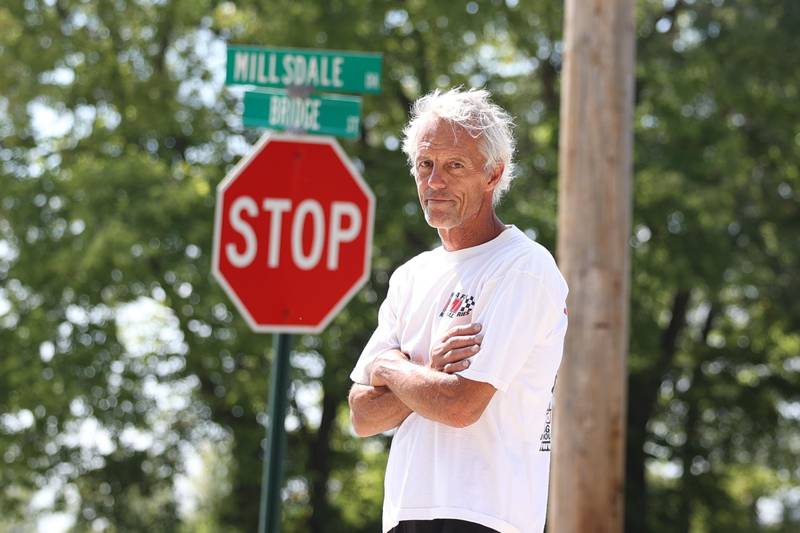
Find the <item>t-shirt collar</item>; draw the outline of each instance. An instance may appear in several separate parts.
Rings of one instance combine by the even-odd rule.
[[[448,251],[441,245],[432,251],[444,260],[450,262],[460,262],[472,257],[492,251],[507,244],[520,231],[513,225],[506,225],[504,230],[494,238],[484,243],[474,246],[453,251]]]

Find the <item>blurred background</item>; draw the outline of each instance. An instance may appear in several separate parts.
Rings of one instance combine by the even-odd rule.
[[[383,93],[365,97],[361,139],[341,142],[377,196],[372,278],[321,336],[297,336],[293,348],[282,524],[287,532],[375,532],[379,527],[388,435],[358,440],[350,430],[346,398],[349,372],[373,328],[393,268],[438,241],[422,218],[399,142],[410,101],[435,87],[484,86],[516,117],[520,176],[499,210],[500,216],[555,251],[562,2],[385,0],[270,1],[154,0],[7,0],[0,10],[0,532],[63,531],[249,532],[256,529],[272,338],[252,333],[209,273],[215,186],[262,133],[241,126],[242,90],[224,87],[226,43],[383,52]],[[630,350],[626,499],[627,532],[800,532],[800,2],[793,0],[638,0]]]

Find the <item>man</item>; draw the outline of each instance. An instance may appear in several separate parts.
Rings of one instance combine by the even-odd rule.
[[[550,404],[567,325],[566,306],[567,286],[550,253],[515,227],[503,225],[493,209],[513,179],[513,124],[508,114],[490,102],[487,90],[454,90],[426,95],[414,103],[411,119],[404,132],[404,144],[426,221],[438,231],[443,246],[412,258],[392,274],[386,299],[380,307],[377,327],[350,376],[354,382],[349,399],[354,429],[361,437],[396,428],[386,469],[383,532],[542,532],[546,513],[550,440]]]

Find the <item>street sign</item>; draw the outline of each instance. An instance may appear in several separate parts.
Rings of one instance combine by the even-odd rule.
[[[226,85],[253,85],[267,87],[282,88],[292,86],[308,86],[320,91],[354,93],[379,93],[381,84],[382,54],[372,53],[295,49],[269,48],[250,46],[227,46],[227,58]]]
[[[334,138],[281,134],[266,134],[258,143],[251,154],[242,160],[218,186],[214,232],[213,273],[255,332],[319,333],[368,279],[374,214],[374,195]]]
[[[284,430],[290,349],[290,333],[320,333],[369,277],[375,197],[334,138],[268,133],[261,138],[251,154],[238,163],[217,187],[212,271],[254,332],[275,332],[268,436],[263,467],[258,532],[280,530],[280,491],[285,440]],[[286,89],[245,92],[243,125],[347,137],[358,137],[361,108],[361,98],[313,94],[318,92],[380,93],[382,58],[380,54],[230,46],[227,55],[226,85],[252,85]]]
[[[244,106],[243,125],[249,127],[263,127],[282,130],[297,130],[317,134],[356,138],[359,136],[359,129],[361,109],[361,99],[357,97],[332,95],[291,96],[285,90],[269,89],[263,89],[256,91],[247,91],[244,96]]]

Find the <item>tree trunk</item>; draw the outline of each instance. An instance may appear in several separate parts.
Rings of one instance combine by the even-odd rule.
[[[626,384],[626,358],[628,339],[629,246],[631,219],[631,175],[634,38],[633,0],[567,0],[565,14],[565,46],[561,114],[558,254],[561,268],[570,286],[570,325],[556,390],[555,424],[550,531],[557,533],[607,533],[623,531],[623,508]]]
[[[253,427],[242,428],[238,431],[234,430],[234,437],[232,453],[237,463],[237,470],[232,477],[233,484],[230,495],[226,498],[221,517],[221,522],[227,526],[243,531],[256,531],[258,525],[261,485],[260,479],[262,454],[260,444],[263,437],[263,429],[259,424]]]
[[[654,412],[661,383],[673,364],[679,338],[685,326],[691,291],[679,288],[673,296],[670,322],[660,337],[658,354],[652,366],[638,376],[631,376],[630,387],[631,393],[628,412],[628,445],[626,467],[626,478],[629,485],[627,492],[627,501],[629,510],[626,514],[626,531],[630,533],[646,533],[648,529],[648,493],[645,475],[645,456],[644,447],[647,437],[647,424]]]
[[[330,438],[337,407],[338,401],[343,396],[338,396],[329,392],[329,388],[325,386],[323,394],[321,421],[315,438],[309,449],[309,461],[310,501],[312,513],[309,518],[308,531],[323,533],[328,529],[325,525],[329,523],[329,506],[327,496],[327,488],[330,475]]]
[[[694,481],[694,475],[691,471],[691,466],[696,456],[702,451],[702,447],[697,444],[700,431],[700,419],[702,408],[698,391],[702,391],[704,386],[704,375],[702,369],[703,358],[699,356],[691,370],[690,387],[686,394],[687,412],[686,416],[685,429],[686,440],[680,452],[682,468],[680,499],[676,531],[689,533],[694,509],[693,503],[694,497],[693,485]],[[701,353],[705,350],[708,338],[716,313],[716,307],[712,305],[709,310],[701,335]]]

